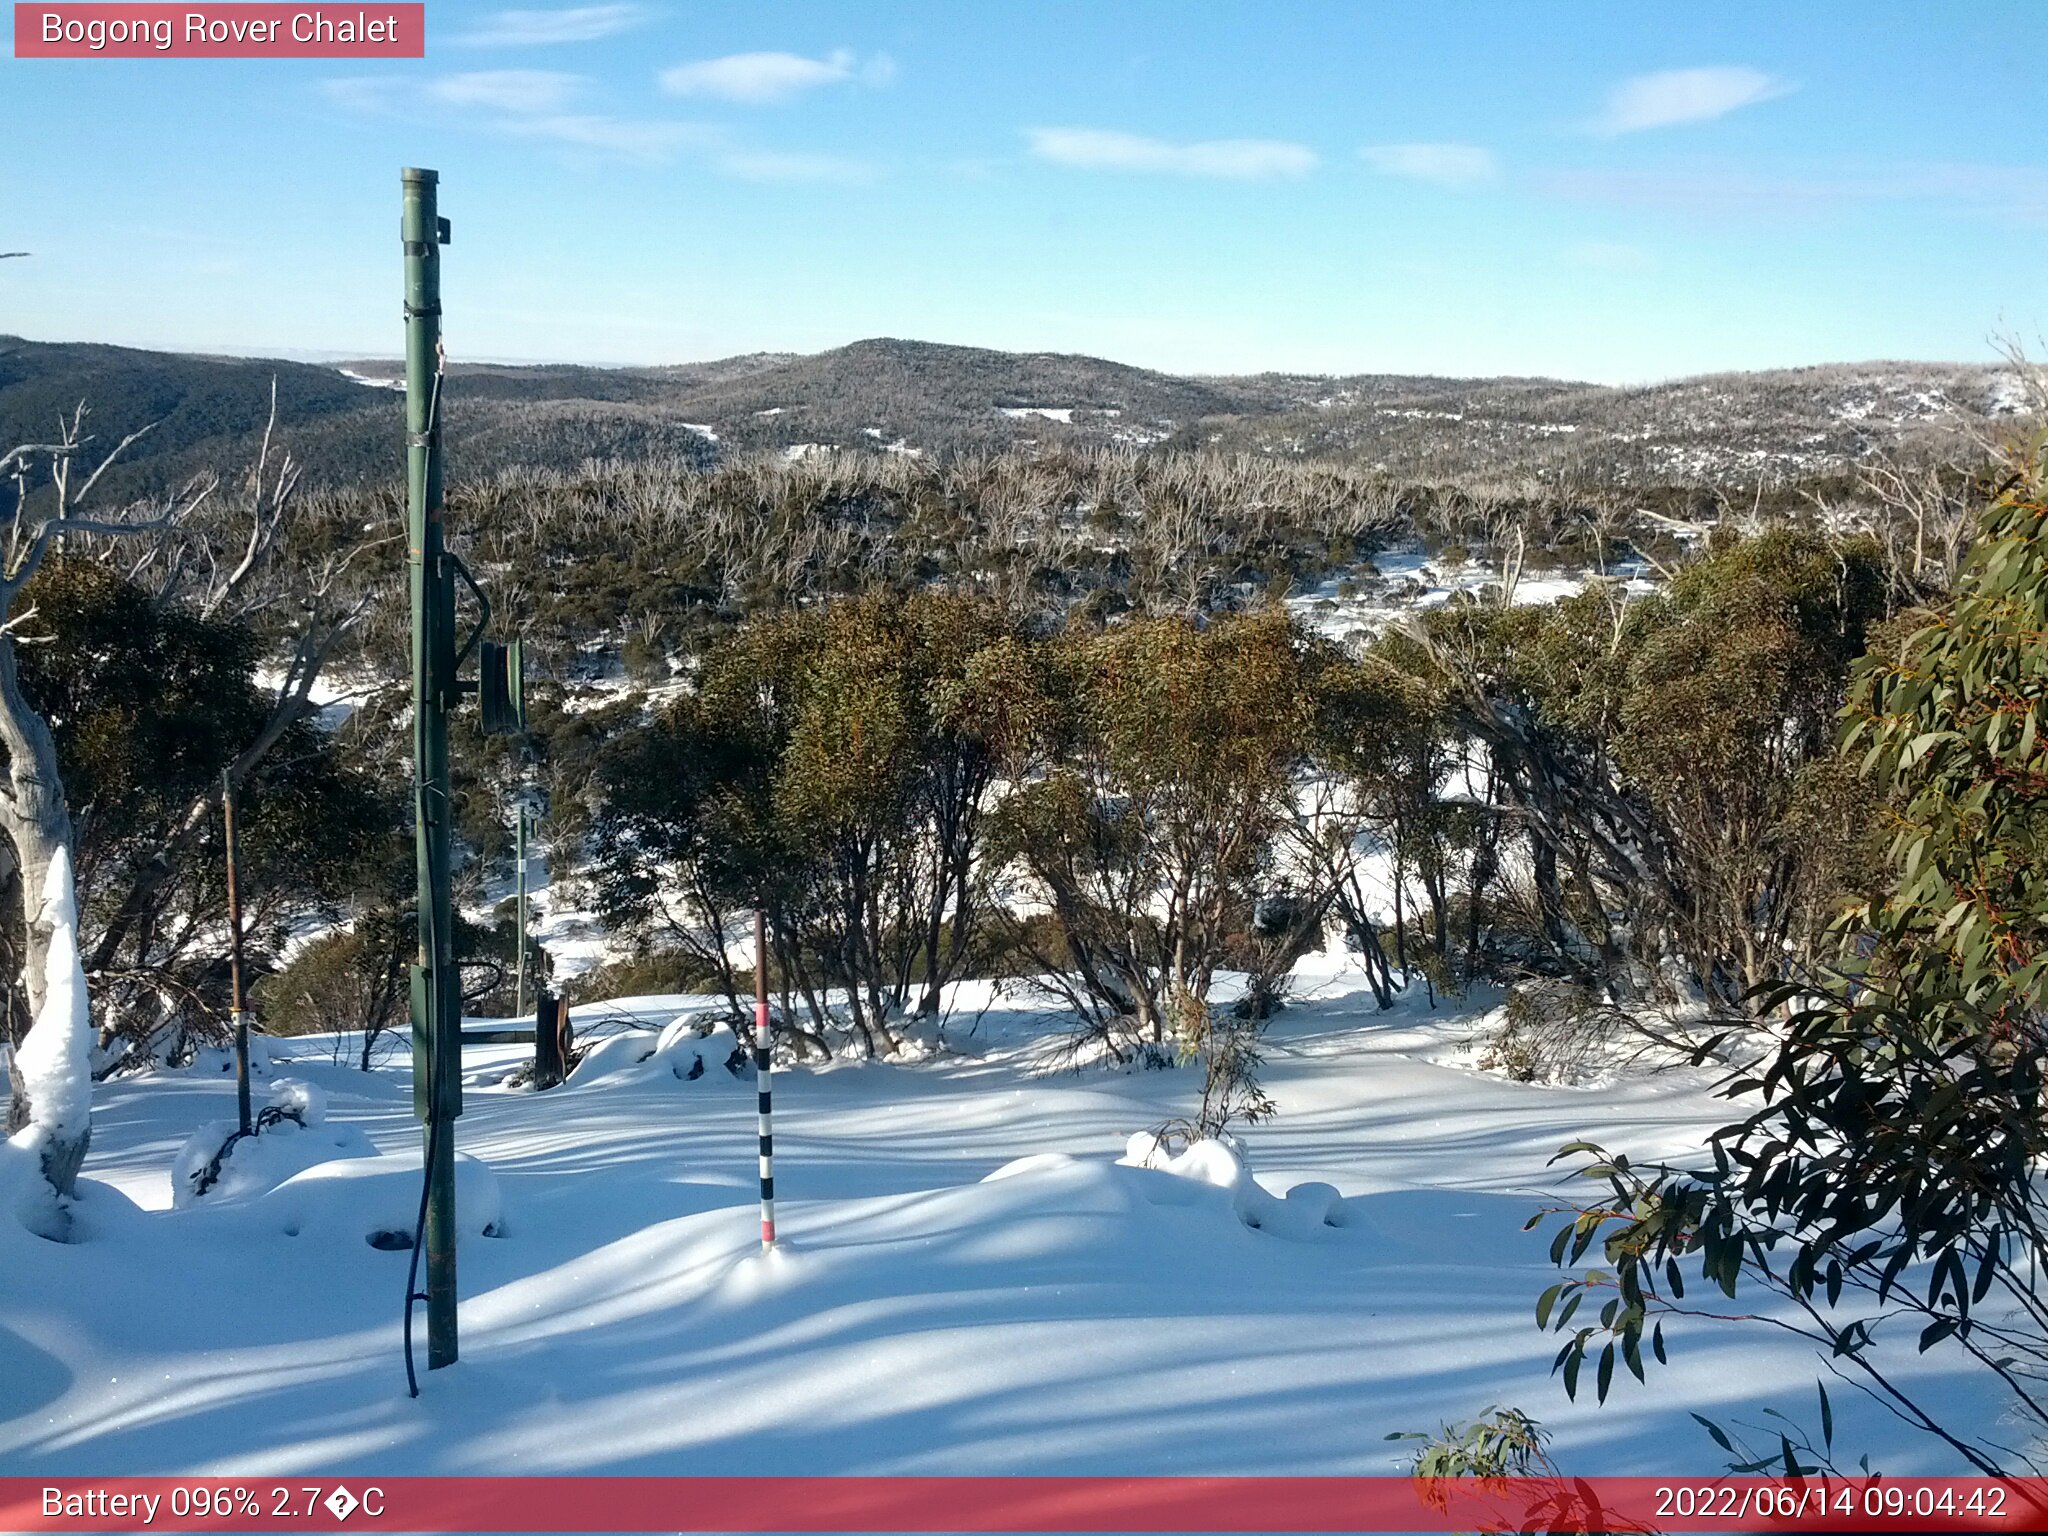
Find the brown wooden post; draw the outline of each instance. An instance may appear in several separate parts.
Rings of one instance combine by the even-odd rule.
[[[230,774],[222,773],[227,900],[230,941],[231,1022],[233,1027],[236,1062],[239,1132],[245,1137],[253,1133],[249,1051],[249,1036],[244,992],[243,941],[238,879],[236,818],[234,792]]]

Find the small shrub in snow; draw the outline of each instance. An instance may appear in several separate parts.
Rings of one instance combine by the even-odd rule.
[[[1214,1009],[1188,992],[1175,995],[1175,1032],[1182,1058],[1203,1068],[1203,1095],[1193,1121],[1180,1123],[1191,1141],[1222,1136],[1234,1121],[1255,1124],[1275,1113],[1275,1104],[1258,1084],[1257,1075],[1263,1059],[1257,1047],[1258,1022]]]
[[[1497,1072],[1517,1081],[1535,1083],[1576,1083],[1605,1072],[1611,1064],[1610,1048],[1626,1019],[1588,988],[1558,981],[1537,980],[1512,987],[1477,1065],[1483,1070]]]
[[[291,1078],[274,1082],[268,1101],[254,1114],[254,1131],[245,1138],[234,1121],[209,1121],[188,1139],[173,1162],[173,1208],[184,1208],[197,1201],[246,1198],[262,1194],[308,1168],[331,1160],[374,1155],[375,1149],[360,1130],[351,1126],[327,1126],[325,1095],[314,1086]]]

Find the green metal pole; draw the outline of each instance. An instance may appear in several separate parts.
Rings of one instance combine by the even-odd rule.
[[[460,1113],[459,1055],[460,997],[452,950],[448,712],[455,701],[453,572],[444,554],[440,411],[441,370],[439,252],[447,230],[437,211],[437,172],[406,168],[402,173],[406,357],[409,571],[411,605],[418,922],[418,958],[413,982],[415,1110],[426,1123],[428,1365],[435,1370],[458,1359],[453,1118]]]
[[[515,1018],[524,1018],[526,1013],[528,906],[528,877],[527,860],[528,810],[523,802],[516,806],[515,856],[517,865],[516,949],[516,989]]]

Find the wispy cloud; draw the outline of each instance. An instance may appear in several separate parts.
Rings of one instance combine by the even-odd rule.
[[[886,85],[894,79],[895,65],[886,55],[875,55],[863,61],[851,50],[840,49],[820,58],[782,52],[751,52],[688,62],[663,70],[658,79],[665,92],[681,97],[702,97],[749,105],[778,105],[825,86],[854,82],[872,86]]]
[[[487,16],[478,25],[452,39],[459,45],[474,47],[513,47],[557,45],[600,40],[638,27],[650,18],[648,8],[639,4],[602,4],[554,9],[510,9]]]
[[[450,106],[482,108],[516,114],[552,113],[565,109],[585,85],[583,77],[564,72],[535,70],[505,70],[462,73],[435,78],[426,86],[430,98]]]
[[[369,117],[386,115],[398,105],[400,89],[409,83],[390,76],[352,76],[326,79],[318,83],[317,90],[328,102],[352,114]]]
[[[1172,174],[1227,179],[1254,180],[1302,177],[1315,168],[1318,156],[1306,146],[1277,140],[1241,139],[1177,143],[1120,131],[1082,128],[1037,128],[1027,131],[1032,155],[1048,162],[1083,169]]]
[[[1614,136],[1663,127],[1714,120],[1745,107],[1785,96],[1795,89],[1793,85],[1752,67],[1692,67],[1633,76],[1613,89],[1601,113],[1587,127],[1597,135]]]
[[[1492,180],[1499,174],[1498,162],[1491,151],[1481,146],[1439,143],[1409,143],[1367,146],[1360,149],[1359,155],[1371,168],[1383,174],[1451,186],[1469,186]]]
[[[357,115],[387,117],[414,107],[421,99],[457,120],[504,136],[550,143],[589,154],[649,164],[664,163],[685,150],[717,145],[723,139],[717,131],[698,124],[621,116],[587,109],[584,105],[594,83],[587,77],[567,72],[537,70],[457,72],[424,80],[389,76],[336,78],[323,82],[320,90],[329,101]]]
[[[746,181],[855,184],[876,179],[876,168],[846,156],[752,149],[736,142],[728,128],[710,124],[613,114],[589,108],[597,83],[582,74],[540,70],[503,70],[456,73],[422,80],[394,76],[348,77],[324,81],[320,89],[330,102],[360,116],[393,117],[403,110],[415,110],[422,99],[453,121],[506,137],[550,144],[581,155],[657,166],[685,157],[717,174]]]
[[[639,119],[597,114],[557,113],[527,117],[511,116],[498,119],[490,126],[507,136],[545,141],[611,158],[651,164],[665,163],[685,150],[701,148],[717,143],[720,135],[702,125],[652,119]]]

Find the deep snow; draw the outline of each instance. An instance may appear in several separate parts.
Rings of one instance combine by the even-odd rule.
[[[1596,1089],[1525,1086],[1470,1069],[1473,1014],[1428,1010],[1420,990],[1378,1015],[1358,975],[1318,957],[1268,1038],[1266,1080],[1281,1114],[1242,1135],[1257,1185],[1215,1146],[1148,1168],[1145,1133],[1191,1110],[1199,1088],[1190,1070],[1053,1072],[1055,1022],[1023,1001],[964,996],[947,1053],[921,1065],[845,1064],[777,1076],[777,1194],[784,1249],[764,1258],[755,1237],[753,1083],[673,1033],[656,1059],[606,1046],[611,1069],[543,1095],[500,1087],[521,1049],[472,1050],[462,1149],[462,1361],[407,1399],[398,1343],[407,1254],[372,1248],[369,1231],[409,1223],[420,1158],[404,1059],[364,1075],[334,1060],[331,1042],[274,1042],[279,1071],[325,1094],[325,1128],[360,1131],[383,1155],[322,1163],[172,1209],[172,1161],[197,1126],[232,1114],[233,1082],[212,1071],[165,1071],[100,1085],[80,1243],[59,1246],[0,1225],[0,1475],[356,1473],[1376,1473],[1404,1463],[1383,1436],[1513,1403],[1556,1430],[1556,1458],[1569,1472],[1710,1473],[1726,1459],[1687,1415],[1754,1421],[1770,1406],[1809,1418],[1820,1366],[1807,1349],[1763,1327],[1679,1321],[1648,1389],[1622,1379],[1607,1407],[1568,1403],[1548,1372],[1557,1341],[1533,1327],[1533,1300],[1555,1275],[1523,1219],[1559,1187],[1545,1163],[1561,1142],[1590,1133],[1641,1156],[1680,1153],[1726,1116],[1694,1072],[1626,1076]],[[1939,1447],[1838,1387],[1836,1444],[1895,1474],[1958,1470]],[[629,1015],[657,1027],[703,1000],[665,997],[578,1010],[591,1034]],[[1948,1378],[1932,1385],[1981,1426],[2000,1411]]]

